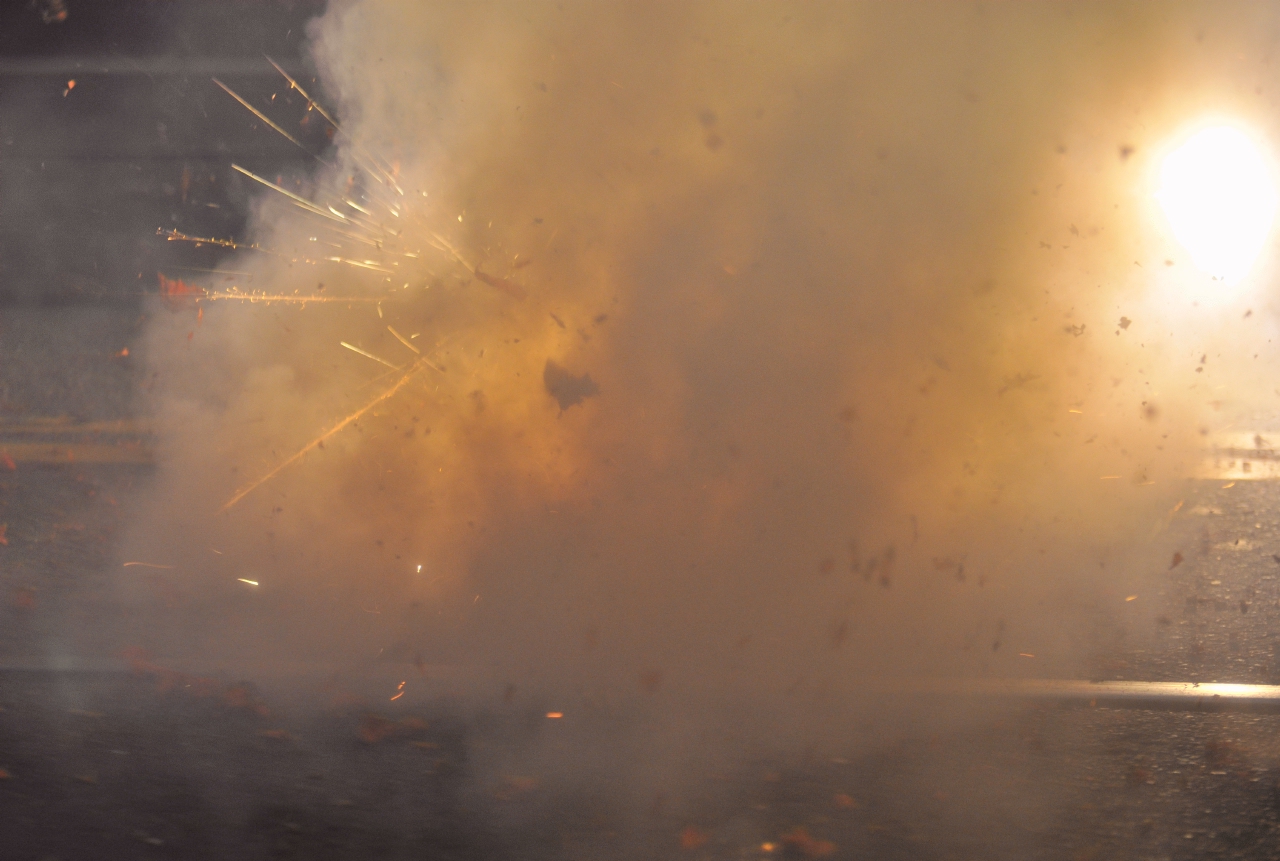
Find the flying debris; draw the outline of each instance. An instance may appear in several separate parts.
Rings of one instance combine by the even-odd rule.
[[[590,397],[599,395],[599,389],[588,373],[577,377],[552,360],[548,359],[544,368],[543,380],[546,391],[555,398],[562,412]]]

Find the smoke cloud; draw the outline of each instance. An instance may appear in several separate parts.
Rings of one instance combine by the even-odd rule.
[[[736,707],[735,721],[804,736],[837,731],[829,715],[863,704],[859,684],[891,676],[1092,675],[1111,638],[1151,628],[1139,600],[1170,564],[1161,531],[1199,462],[1207,434],[1265,386],[1274,318],[1264,297],[1210,283],[1172,242],[1149,195],[1157,157],[1167,140],[1208,114],[1230,116],[1279,141],[1260,70],[1275,16],[1267,8],[1106,4],[416,3],[338,1],[312,28],[322,100],[342,125],[324,165],[291,189],[320,205],[319,215],[264,189],[250,238],[262,247],[202,286],[352,300],[302,305],[216,301],[156,310],[146,354],[154,375],[146,403],[164,430],[163,465],[126,547],[129,558],[163,559],[174,571],[122,575],[122,588],[145,608],[158,581],[182,600],[129,633],[160,652],[353,663],[390,659],[464,668],[477,696],[659,710],[697,727]],[[224,503],[370,402],[373,407],[225,510]]]

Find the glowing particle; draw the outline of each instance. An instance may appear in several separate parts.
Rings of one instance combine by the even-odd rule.
[[[1126,603],[1127,602],[1131,602],[1137,599],[1138,595],[1130,595],[1125,598]]]
[[[135,561],[130,561],[122,563],[122,567],[142,567],[169,570],[176,568],[172,565],[157,564]]]
[[[375,355],[344,341],[339,341],[340,345],[345,348],[365,357],[371,359],[395,370],[399,370],[399,367]]]
[[[238,582],[242,582],[255,587],[260,586],[258,581],[251,580],[244,578],[237,578]]]
[[[1020,651],[1019,656],[1027,658],[1035,658],[1035,655],[1031,653],[1021,653]]]
[[[559,712],[548,712],[545,716],[549,719],[559,719],[563,717],[563,713]]]
[[[423,565],[419,564],[417,566],[417,573],[421,573]]]

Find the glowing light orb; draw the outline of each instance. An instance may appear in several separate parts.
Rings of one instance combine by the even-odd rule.
[[[1199,268],[1218,279],[1235,281],[1247,274],[1259,256],[1270,233],[1277,208],[1277,194],[1271,168],[1254,141],[1238,128],[1218,126],[1199,131],[1165,157],[1159,172],[1159,189],[1155,196],[1170,223],[1175,236]]]

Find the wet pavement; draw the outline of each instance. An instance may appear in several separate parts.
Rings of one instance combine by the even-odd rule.
[[[259,678],[184,673],[167,667],[162,657],[126,652],[95,634],[113,616],[165,612],[162,593],[146,606],[122,606],[111,576],[124,499],[146,487],[150,469],[133,465],[17,465],[0,468],[0,709],[0,857],[38,861],[103,858],[709,858],[1052,859],[1280,858],[1280,716],[1055,707],[1032,703],[997,706],[939,729],[888,720],[850,725],[848,750],[783,751],[753,742],[721,771],[664,790],[632,792],[629,776],[646,759],[643,749],[620,754],[613,768],[577,771],[529,768],[530,751],[593,758],[600,738],[627,737],[630,716],[587,710],[559,723],[529,702],[468,704],[441,695],[388,704],[332,685],[313,686],[302,700]],[[1113,623],[1099,634],[1094,662],[1096,678],[1274,684],[1280,680],[1280,490],[1273,481],[1187,481],[1185,497],[1151,547],[1165,572],[1130,624]],[[26,310],[0,313],[6,337],[5,419],[52,411],[93,420],[130,417],[139,377],[114,354],[136,337],[136,311],[120,311],[104,326],[100,311]],[[56,664],[71,655],[117,661],[114,671],[58,670]]]

